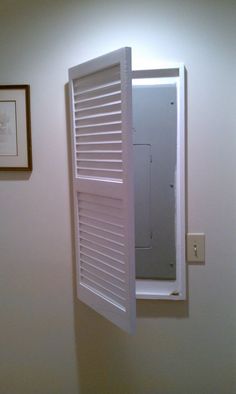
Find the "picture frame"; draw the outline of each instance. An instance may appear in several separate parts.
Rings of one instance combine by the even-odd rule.
[[[32,156],[31,133],[30,104],[30,85],[0,85],[0,171],[32,171]]]

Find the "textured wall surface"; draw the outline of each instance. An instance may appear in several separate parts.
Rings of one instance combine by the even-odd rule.
[[[234,1],[152,0],[140,1],[45,0],[40,2],[25,0],[2,0],[0,6],[0,84],[14,84],[27,83],[31,84],[31,104],[33,159],[34,169],[32,174],[0,173],[0,394],[232,394],[236,391],[235,379],[236,359],[236,267],[235,263],[236,251],[236,134],[235,87],[236,51],[235,47],[236,25],[236,5]],[[188,232],[206,232],[206,265],[188,267],[189,298],[187,303],[139,301],[136,336],[130,337],[74,299],[74,257],[71,226],[71,213],[69,165],[68,122],[66,114],[66,95],[67,71],[69,67],[122,46],[133,46],[133,67],[155,66],[157,62],[184,62],[188,71]]]

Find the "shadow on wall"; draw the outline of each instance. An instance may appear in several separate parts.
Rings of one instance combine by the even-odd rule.
[[[65,84],[65,103],[66,109],[67,133],[69,180],[70,187],[71,219],[72,248],[73,264],[72,270],[73,278],[74,325],[76,345],[77,366],[79,385],[81,394],[85,394],[98,392],[100,386],[104,392],[109,392],[107,385],[107,375],[111,366],[114,368],[114,354],[118,366],[124,357],[117,354],[117,345],[122,355],[122,349],[125,345],[123,338],[128,336],[120,330],[77,299],[76,290],[76,268],[75,249],[73,201],[72,177],[71,148],[70,125],[69,94],[69,85]]]
[[[32,174],[32,172],[27,172],[22,170],[21,172],[19,171],[9,171],[5,170],[0,173],[0,180],[9,181],[22,181],[29,180]]]
[[[188,318],[188,301],[171,301],[149,300],[137,300],[137,318],[154,318],[152,317],[161,318]]]
[[[130,336],[115,326],[91,309],[77,299],[76,292],[76,274],[75,251],[75,242],[73,220],[74,222],[73,203],[71,149],[70,124],[69,95],[69,85],[65,84],[65,98],[67,129],[68,160],[70,191],[71,215],[71,225],[73,260],[73,291],[74,313],[74,326],[76,342],[76,350],[80,390],[81,394],[85,394],[99,392],[99,388],[105,393],[112,392],[116,388],[115,393],[132,392],[132,383],[136,380],[131,370],[130,363],[129,348],[133,346],[134,350],[139,337],[139,327],[137,327],[137,335]],[[144,300],[137,300],[137,318],[145,319],[160,318],[188,318],[188,305],[187,301],[174,302],[166,301]],[[120,372],[115,374],[115,370]]]

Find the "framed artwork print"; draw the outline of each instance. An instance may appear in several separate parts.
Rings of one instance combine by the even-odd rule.
[[[31,171],[32,169],[31,130],[30,119],[30,85],[0,85],[0,171]]]

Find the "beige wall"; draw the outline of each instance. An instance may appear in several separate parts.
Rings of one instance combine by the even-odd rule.
[[[102,1],[50,0],[45,1],[13,0],[1,0],[0,7],[0,84],[27,83],[31,84],[31,103],[34,170],[31,175],[1,173],[0,181],[0,394],[232,394],[236,392],[235,376],[236,364],[236,241],[236,116],[235,83],[236,57],[235,45],[236,29],[236,3],[232,0],[219,1],[149,0],[144,1],[106,0]],[[71,240],[70,187],[68,171],[68,129],[66,125],[65,92],[68,67],[122,46],[133,46],[133,67],[154,66],[156,61],[184,61],[188,71],[188,231],[206,233],[206,265],[188,267],[189,303],[138,302],[137,335],[130,337],[75,300],[73,295],[74,275],[73,245]]]

